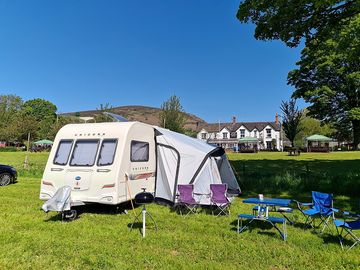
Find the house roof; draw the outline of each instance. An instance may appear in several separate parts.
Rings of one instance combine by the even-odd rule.
[[[332,139],[328,137],[321,135],[317,134],[313,134],[315,135],[312,135],[306,138],[307,141],[332,141]]]
[[[251,131],[255,129],[259,130],[259,131],[263,130],[266,126],[271,126],[274,130],[279,131],[280,131],[280,125],[275,122],[239,122],[235,123],[200,123],[198,127],[198,131],[200,131],[204,129],[208,132],[218,132],[224,128],[226,127],[230,132],[234,132],[238,130],[241,126],[244,126],[247,130]]]

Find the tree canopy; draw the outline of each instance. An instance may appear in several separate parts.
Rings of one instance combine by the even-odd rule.
[[[298,46],[302,38],[309,40],[316,36],[326,36],[329,29],[337,28],[341,21],[352,17],[359,13],[360,5],[360,1],[356,0],[270,0],[243,0],[240,4],[237,14],[237,18],[243,23],[250,22],[256,24],[255,35],[255,39],[266,40],[270,40],[279,39],[286,43],[289,47]]]
[[[161,107],[160,118],[160,126],[171,130],[174,131],[183,133],[184,131],[183,127],[185,122],[184,111],[182,106],[180,102],[180,98],[175,95],[172,95],[168,100],[163,103]]]
[[[355,147],[359,144],[360,140],[360,14],[351,19],[349,23],[345,22],[343,27],[339,30],[333,29],[326,40],[320,42],[314,38],[302,51],[301,59],[297,64],[298,68],[290,72],[288,78],[288,82],[295,87],[294,97],[303,99],[312,104],[308,107],[310,115],[315,117],[323,121],[335,123],[344,122],[348,122],[352,123],[354,143]]]
[[[256,25],[255,38],[262,40],[270,40],[277,39],[281,40],[291,47],[298,46],[304,38],[305,46],[301,54],[301,59],[297,63],[298,68],[290,72],[288,76],[288,83],[295,87],[293,98],[301,98],[310,103],[309,114],[324,122],[331,122],[339,128],[348,128],[350,122],[353,133],[354,148],[358,147],[360,140],[360,106],[359,102],[360,82],[360,0],[276,0],[271,1],[263,0],[245,0],[240,3],[237,18],[242,22],[251,22]],[[342,130],[338,137],[347,137],[347,130]]]
[[[281,109],[283,113],[283,123],[282,121],[283,129],[285,135],[290,141],[292,146],[294,146],[295,137],[297,136],[302,129],[301,120],[302,122],[302,111],[300,111],[296,105],[296,100],[292,99],[289,101],[282,101],[281,105]]]

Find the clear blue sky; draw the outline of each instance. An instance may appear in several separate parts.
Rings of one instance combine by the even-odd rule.
[[[179,96],[186,111],[197,115],[210,122],[227,121],[234,115],[241,121],[272,121],[281,101],[290,97],[293,89],[286,84],[287,72],[294,68],[299,56],[299,49],[289,49],[279,41],[271,42],[256,41],[253,36],[254,26],[239,23],[235,17],[240,0],[217,1],[191,0],[117,1],[94,1],[86,0],[50,1],[46,0],[28,1],[9,0],[0,2],[0,94],[17,94],[25,100],[41,97],[57,105],[59,112],[77,111],[97,108],[102,103],[109,103],[114,106],[131,105],[144,105],[158,107],[173,93]]]

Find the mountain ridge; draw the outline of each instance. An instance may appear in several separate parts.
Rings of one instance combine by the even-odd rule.
[[[161,109],[159,108],[147,106],[137,105],[128,105],[122,106],[113,107],[107,110],[108,111],[122,116],[130,121],[137,121],[145,123],[152,125],[160,125],[160,115]],[[204,124],[207,122],[196,115],[184,112],[185,117],[185,121],[184,128],[194,130],[195,132],[198,128],[199,124]],[[96,109],[94,110],[88,110],[75,112],[63,113],[62,115],[76,116],[83,117],[93,117],[98,114],[102,114],[102,110]]]

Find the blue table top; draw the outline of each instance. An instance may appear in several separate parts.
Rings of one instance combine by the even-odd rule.
[[[285,207],[290,205],[291,201],[290,199],[285,199],[269,198],[265,198],[262,200],[261,200],[258,198],[249,198],[244,200],[243,199],[243,203],[254,204],[262,205],[279,206],[283,206]]]

